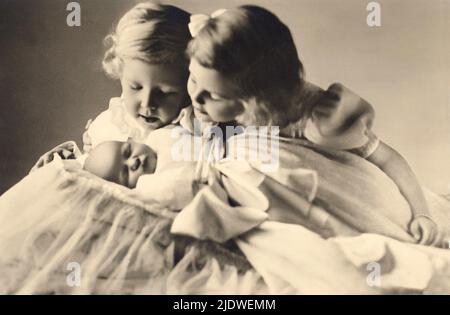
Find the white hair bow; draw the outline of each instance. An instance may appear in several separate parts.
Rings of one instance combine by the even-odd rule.
[[[195,37],[198,33],[207,23],[210,19],[214,19],[222,14],[228,10],[224,9],[219,9],[211,14],[210,16],[203,14],[197,14],[191,15],[190,19],[190,23],[188,25],[192,37]]]

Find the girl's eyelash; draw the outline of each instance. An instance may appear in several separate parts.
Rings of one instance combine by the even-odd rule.
[[[168,90],[160,89],[160,90],[163,94],[170,95],[176,94],[179,92],[172,90]]]
[[[214,93],[210,93],[210,98],[213,100],[224,100],[224,98]]]
[[[210,93],[209,91],[209,97],[213,100],[219,101],[221,100],[225,100],[227,99],[217,94],[213,93]],[[192,75],[189,77],[189,81],[190,79],[192,83],[196,84],[196,82]]]
[[[134,90],[138,90],[142,89],[142,87],[137,85],[130,85],[130,88]]]
[[[177,91],[171,90],[165,90],[160,88],[159,91],[161,94],[168,95],[173,95],[178,93]],[[132,85],[130,85],[130,87],[133,91],[134,90],[138,91],[142,89],[142,86]]]

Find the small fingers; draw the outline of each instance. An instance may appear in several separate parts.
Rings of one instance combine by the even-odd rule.
[[[82,136],[83,146],[83,151],[84,153],[88,153],[91,149],[92,145],[91,139],[87,131],[85,131]]]
[[[31,169],[29,173],[31,173],[35,171],[42,166],[42,161],[39,160]]]
[[[68,142],[58,146],[44,154],[39,158],[37,162],[32,168],[30,171],[30,173],[53,161],[54,155],[54,154],[58,154],[62,159],[67,159],[74,158],[75,156],[74,152],[75,148],[74,143],[70,142]]]
[[[435,246],[439,241],[440,237],[439,235],[439,231],[436,226],[434,226],[431,231],[430,236],[430,245],[431,245]]]
[[[419,224],[415,221],[413,221],[410,226],[410,232],[411,234],[417,242],[421,239],[421,233]]]
[[[51,152],[45,156],[44,159],[44,164],[48,164],[49,163],[53,160],[53,156],[54,152]]]
[[[430,238],[430,234],[429,231],[422,229],[422,234],[420,239],[419,244],[424,245],[430,244],[431,242]]]
[[[91,144],[91,139],[87,131],[83,133],[83,142],[87,144]]]
[[[49,160],[48,154],[44,154],[46,155],[41,156],[37,162],[32,168],[30,171],[30,173],[35,171],[39,168],[43,167],[44,165],[48,163],[48,158]],[[52,157],[50,160],[51,161]]]
[[[434,226],[430,226],[424,225],[426,226],[421,226],[422,236],[420,243],[421,244],[426,245],[430,245],[434,243],[435,237],[436,230],[435,230]]]
[[[83,152],[85,153],[89,153],[92,147],[89,143],[89,145],[85,144],[84,146],[83,144]]]
[[[44,164],[44,160],[43,162],[42,156],[38,161],[35,166],[35,168],[39,168],[43,166]]]
[[[64,149],[58,154],[60,155],[62,159],[69,159],[73,157],[73,152],[69,151],[71,150]]]
[[[64,150],[70,151],[73,152],[75,148],[74,149],[74,144],[70,142],[69,142],[62,144],[58,146],[51,151],[49,152],[55,152],[60,153]]]
[[[86,124],[85,129],[85,130],[89,129],[90,126],[92,122],[92,119],[89,119]]]

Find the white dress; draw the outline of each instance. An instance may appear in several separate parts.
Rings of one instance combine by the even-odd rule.
[[[129,138],[133,138],[136,142],[143,142],[150,132],[144,130],[126,110],[120,97],[110,98],[108,109],[99,114],[91,123],[87,131],[92,143],[93,147],[104,141],[125,141]]]

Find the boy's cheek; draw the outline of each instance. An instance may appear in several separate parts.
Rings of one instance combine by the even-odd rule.
[[[123,97],[123,101],[126,109],[130,114],[135,115],[138,113],[139,106],[138,102],[134,101],[133,99],[128,97],[125,94]]]

